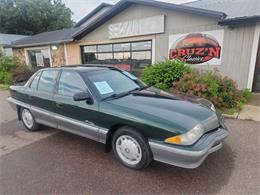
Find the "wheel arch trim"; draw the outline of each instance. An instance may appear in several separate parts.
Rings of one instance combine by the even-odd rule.
[[[119,124],[115,124],[111,127],[109,129],[106,133],[105,137],[104,135],[103,137],[105,145],[105,152],[109,152],[111,149],[111,143],[113,134],[120,128],[127,125],[123,124],[117,123]]]

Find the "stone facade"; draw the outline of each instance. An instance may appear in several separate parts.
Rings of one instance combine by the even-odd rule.
[[[51,48],[51,55],[52,65],[53,67],[62,66],[66,64],[65,60],[64,45],[59,45],[58,47],[57,45],[57,50],[52,50]]]
[[[20,63],[25,64],[26,64],[26,60],[25,53],[23,48],[18,48],[20,49],[13,49],[13,56],[18,59]]]
[[[62,66],[66,64],[65,57],[64,49],[64,45],[60,44],[62,45],[58,45],[56,50],[51,49],[51,48],[49,45],[50,49],[51,61],[52,67],[57,67]],[[18,59],[21,63],[26,64],[26,58],[25,49],[27,48],[13,48],[13,56]]]

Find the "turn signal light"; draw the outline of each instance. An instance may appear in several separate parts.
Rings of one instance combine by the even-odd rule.
[[[166,144],[167,143],[180,144],[181,142],[181,136],[176,136],[172,137],[165,139]]]
[[[183,145],[191,145],[197,141],[204,133],[204,131],[201,124],[198,124],[189,131],[183,134],[168,138],[164,140],[167,144],[168,143]]]

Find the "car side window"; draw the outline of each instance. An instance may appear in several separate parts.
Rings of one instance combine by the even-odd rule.
[[[32,82],[30,84],[29,88],[33,89],[31,90],[36,90],[38,83],[40,75],[41,72],[37,73],[37,74],[34,78]]]
[[[44,70],[41,75],[38,86],[38,91],[43,92],[52,93],[54,89],[55,81],[57,77],[59,71],[57,70]]]
[[[70,96],[71,97],[75,94],[81,92],[85,92],[87,89],[87,87],[85,83],[81,77],[77,72],[71,71],[62,71],[59,82],[58,87],[58,94],[66,96]]]

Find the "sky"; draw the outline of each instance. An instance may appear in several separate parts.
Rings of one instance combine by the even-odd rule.
[[[92,10],[96,7],[103,2],[111,4],[114,4],[118,2],[120,0],[62,0],[66,5],[66,6],[70,8],[74,14],[73,13],[72,19],[76,22],[78,21],[86,15]],[[195,0],[159,0],[161,1],[173,3],[177,4],[193,1]]]

